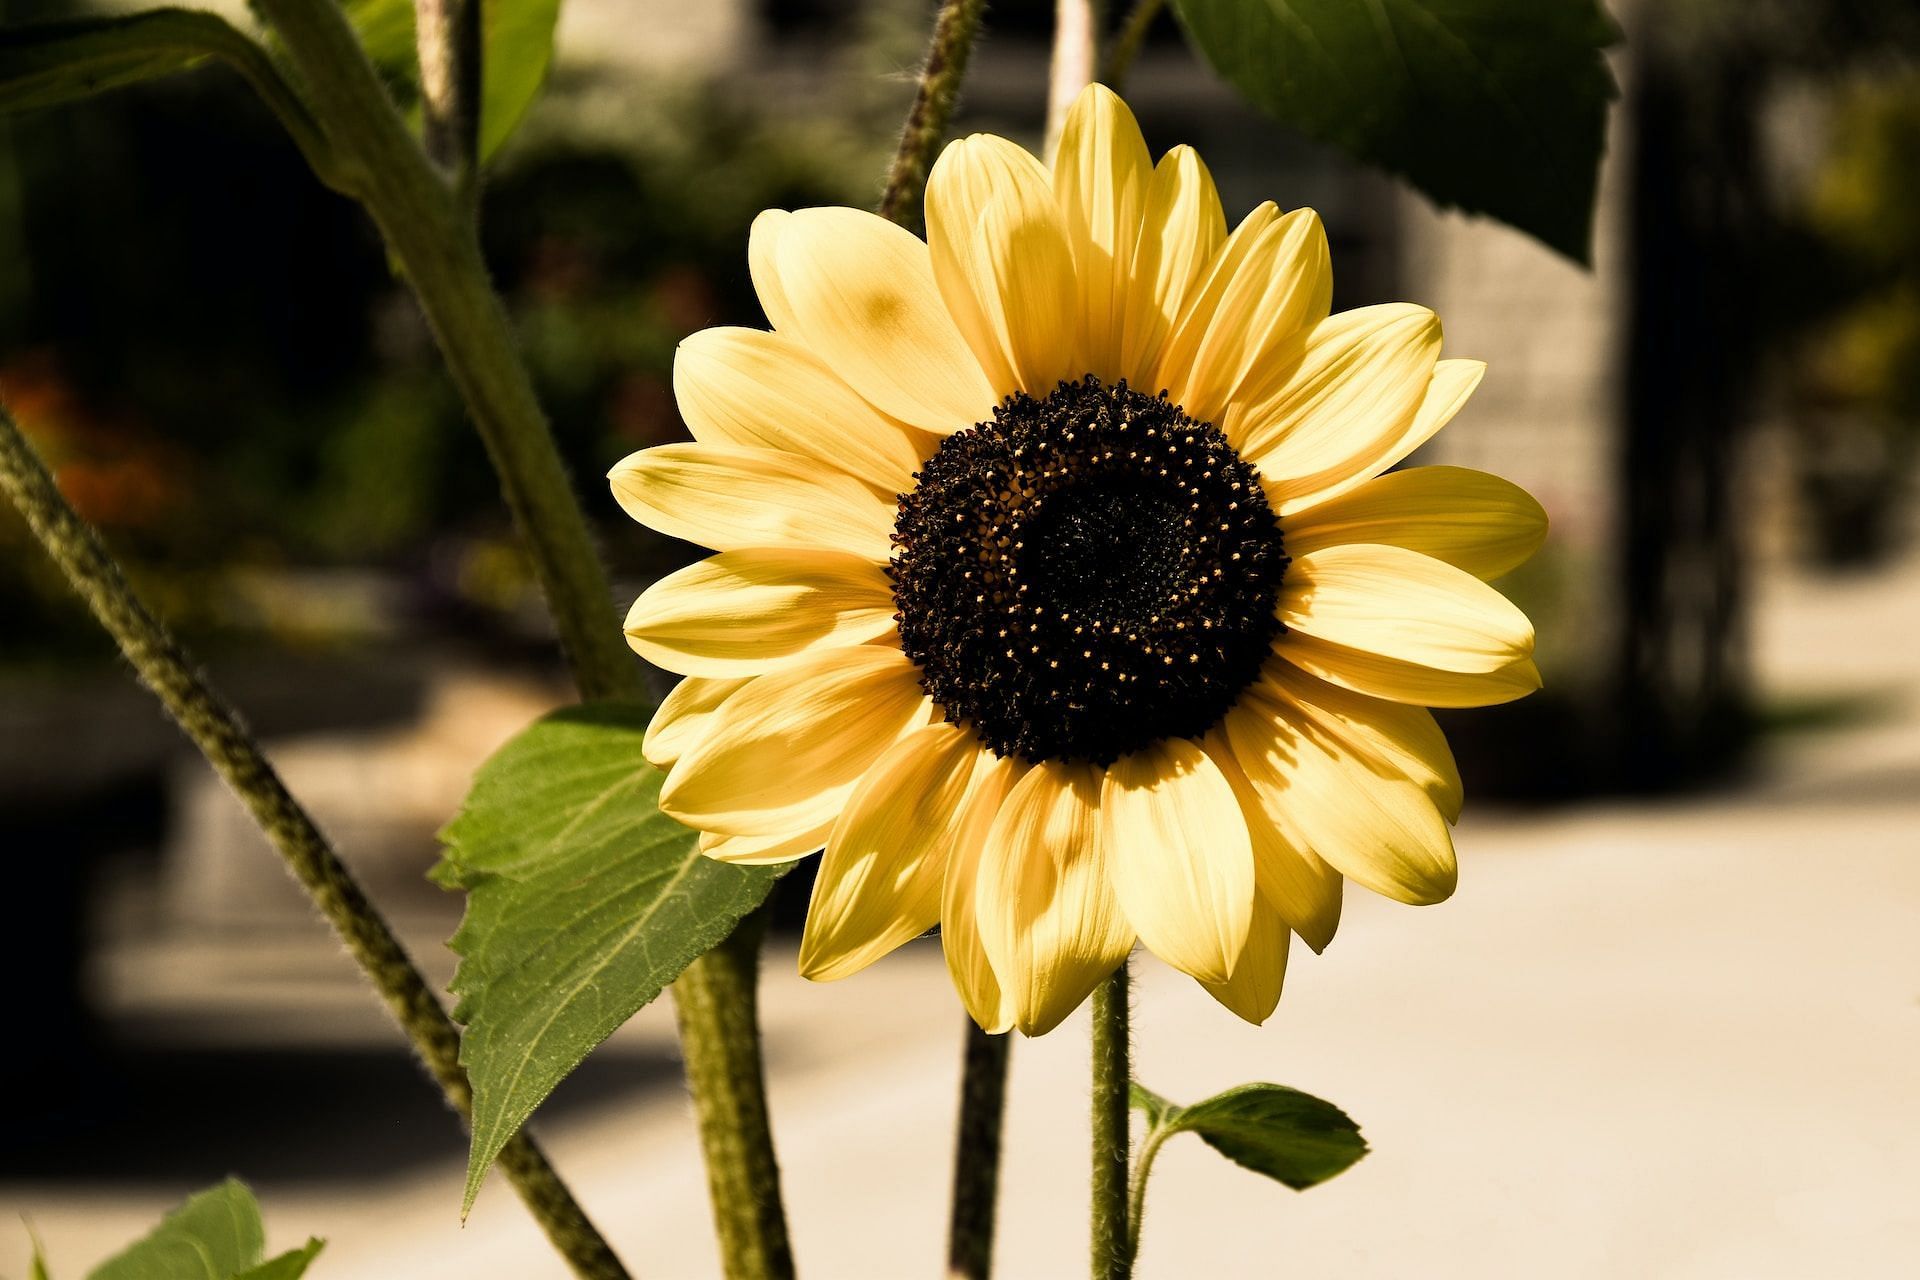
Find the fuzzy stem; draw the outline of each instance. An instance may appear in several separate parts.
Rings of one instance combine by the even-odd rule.
[[[768,922],[769,908],[764,905],[748,916],[730,937],[699,963],[718,961],[707,979],[683,989],[676,1005],[686,1069],[702,1139],[708,1153],[709,1180],[726,1275],[734,1280],[792,1280],[794,1267],[780,1199],[737,1198],[735,1180],[744,1174],[745,1185],[778,1187],[767,1106],[758,1075],[743,1077],[734,1058],[734,1046],[751,1044],[758,1059],[757,974],[760,947]]]
[[[478,197],[478,153],[482,97],[482,54],[480,0],[415,0],[416,35],[423,107],[423,144],[428,155],[448,176],[456,190],[469,202]]]
[[[1125,1264],[1130,1269],[1137,1260],[1139,1250],[1144,1212],[1145,1193],[1153,1162],[1161,1148],[1172,1134],[1172,1129],[1161,1129],[1149,1133],[1145,1138],[1131,1177],[1127,1205]]]
[[[1132,1270],[1127,1241],[1130,1102],[1129,1029],[1129,974],[1124,961],[1092,994],[1092,1197],[1091,1274],[1093,1280],[1129,1280]]]
[[[938,13],[917,88],[878,206],[880,215],[910,228],[919,223],[921,199],[934,154],[944,137],[965,74],[985,6],[985,0],[946,0]]]
[[[488,453],[541,581],[579,691],[585,699],[638,700],[644,693],[637,665],[621,636],[610,585],[481,255],[476,220],[469,199],[450,187],[409,133],[341,12],[331,0],[259,0],[303,79],[314,112],[338,151],[352,158],[364,179],[353,192],[370,212],[421,304]],[[756,932],[749,946],[722,945],[693,963],[672,986],[687,1060],[706,1064],[688,1078],[698,1106],[714,1119],[701,1129],[717,1221],[724,1231],[736,1204],[756,1205],[757,1256],[775,1260],[787,1254],[781,1191],[767,1127],[752,1118],[764,1112],[764,1071],[758,1035],[749,1021],[724,1017],[724,1007],[757,978]],[[705,1090],[722,1089],[733,1105],[703,1099]]]
[[[1125,81],[1150,29],[1164,6],[1164,0],[1137,0],[1112,42],[1102,65],[1099,80],[1117,93],[1122,92]]]
[[[991,1272],[1010,1034],[988,1035],[969,1018],[967,1022],[949,1233],[948,1272],[952,1280],[987,1280]]]
[[[471,1119],[471,1090],[458,1059],[460,1034],[404,948],[306,812],[291,795],[233,709],[205,681],[188,655],[136,596],[94,530],[76,514],[9,415],[0,408],[0,489],[150,690],[247,809],[380,994],[425,1067],[463,1118]],[[593,1280],[623,1280],[627,1273],[533,1141],[522,1133],[510,1141],[499,1159],[516,1189],[575,1273]]]

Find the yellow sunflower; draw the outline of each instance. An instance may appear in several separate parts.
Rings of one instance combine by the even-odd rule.
[[[1039,1034],[1058,1024],[1139,942],[1254,1023],[1276,1007],[1291,933],[1322,949],[1339,921],[1343,877],[1405,903],[1437,902],[1454,889],[1459,775],[1428,707],[1498,704],[1539,687],[1529,620],[1485,582],[1524,561],[1545,535],[1543,510],[1515,485],[1479,472],[1433,465],[1385,474],[1450,420],[1482,377],[1480,362],[1438,359],[1442,329],[1430,310],[1398,303],[1330,315],[1329,249],[1317,214],[1262,204],[1229,233],[1210,174],[1189,147],[1153,162],[1125,104],[1094,86],[1074,105],[1052,171],[1006,139],[976,134],[946,148],[926,189],[927,239],[848,207],[762,213],[749,238],[751,277],[773,329],[710,328],[684,341],[674,371],[676,397],[695,441],[636,452],[611,472],[617,499],[640,522],[719,553],[656,583],[633,604],[625,632],[641,656],[685,676],[654,718],[645,750],[667,773],[660,800],[715,859],[759,864],[824,852],[799,958],[809,978],[844,977],[937,924],[959,996],[983,1028]]]

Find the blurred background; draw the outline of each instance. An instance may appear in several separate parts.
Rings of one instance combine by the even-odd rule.
[[[1303,1198],[1174,1145],[1150,1200],[1143,1275],[1872,1277],[1920,1275],[1920,589],[1913,497],[1920,419],[1920,27],[1905,0],[1620,2],[1619,80],[1590,274],[1501,225],[1457,216],[1256,116],[1204,70],[1163,17],[1128,86],[1152,149],[1197,145],[1235,218],[1264,198],[1319,208],[1332,238],[1337,308],[1413,299],[1440,312],[1450,353],[1489,361],[1483,389],[1423,458],[1492,469],[1531,488],[1554,519],[1546,551],[1501,585],[1537,620],[1546,691],[1509,708],[1444,715],[1468,781],[1461,894],[1432,912],[1359,901],[1326,957],[1297,956],[1287,998],[1265,1029],[1239,1027],[1176,975],[1142,962],[1141,1078],[1176,1099],[1269,1078],[1328,1095],[1358,1118],[1377,1150],[1351,1173]],[[423,322],[359,211],[321,188],[242,82],[212,69],[0,124],[0,390],[72,499],[268,741],[275,760],[440,982],[461,903],[422,878],[476,763],[567,691],[534,583]],[[0,841],[11,905],[0,956],[16,985],[0,1055],[0,1275],[25,1274],[30,1220],[58,1274],[81,1274],[189,1191],[235,1173],[259,1190],[274,1247],[330,1236],[315,1277],[558,1276],[509,1192],[492,1185],[464,1231],[456,1218],[465,1141],[351,967],[244,818],[99,635],[9,511],[0,511]],[[932,6],[923,0],[564,0],[552,81],[488,183],[483,223],[492,264],[623,596],[695,554],[621,518],[599,477],[626,452],[684,436],[668,380],[677,339],[713,323],[762,324],[745,275],[746,225],[761,208],[872,203],[910,93]],[[787,935],[768,951],[768,1052],[801,1266],[812,1275],[894,1277],[937,1269],[961,1017],[932,944],[831,988],[798,982]],[[592,1057],[536,1122],[585,1201],[643,1276],[713,1275],[702,1188],[665,1008],[650,1008]],[[1000,1273],[1013,1278],[1079,1273],[1084,1039],[1072,1027],[1016,1050]],[[956,124],[1038,143],[1052,4],[993,3]],[[73,0],[7,0],[10,22],[86,11]],[[791,926],[808,886],[795,874],[780,889]]]

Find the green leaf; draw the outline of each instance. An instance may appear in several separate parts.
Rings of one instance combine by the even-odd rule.
[[[479,148],[482,161],[490,156],[508,139],[541,88],[550,67],[560,0],[484,0],[482,7],[482,82]],[[403,100],[417,97],[418,83],[414,0],[348,0],[343,7],[373,61]]]
[[[432,874],[437,883],[469,891],[467,913],[451,944],[461,958],[452,986],[460,1001],[454,1015],[467,1024],[461,1056],[474,1090],[473,1136],[464,1205],[469,1210],[490,1164],[532,1111],[586,1055],[762,902],[784,867],[730,867],[697,854],[694,833],[657,810],[661,774],[640,755],[649,709],[629,705],[597,704],[556,711],[522,732],[483,765],[462,811],[443,832],[443,860]]]
[[[300,1280],[314,1259],[324,1247],[324,1240],[311,1237],[303,1247],[279,1255],[237,1275],[233,1280]]]
[[[1234,1162],[1300,1191],[1321,1183],[1350,1167],[1369,1151],[1357,1125],[1339,1107],[1300,1091],[1278,1085],[1261,1083],[1239,1086],[1187,1107],[1176,1106],[1138,1085],[1133,1086],[1132,1105],[1146,1113],[1149,1131],[1148,1142],[1155,1147],[1171,1135],[1191,1131]]]
[[[193,68],[210,56],[225,55],[246,38],[219,17],[209,13],[163,8],[123,16],[21,25],[0,29],[0,110],[17,111],[49,106]]]
[[[92,1271],[88,1280],[229,1280],[260,1261],[265,1244],[258,1204],[249,1189],[241,1182],[231,1179],[193,1196],[163,1220],[151,1234]]]
[[[1584,265],[1590,261],[1592,215],[1609,104],[1618,91],[1600,51],[1619,35],[1596,0],[1177,0],[1174,5],[1191,40],[1215,70],[1257,106],[1303,133],[1402,176],[1440,204],[1499,217]]]

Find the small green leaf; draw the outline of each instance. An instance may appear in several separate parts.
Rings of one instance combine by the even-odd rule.
[[[193,1196],[163,1220],[151,1234],[93,1270],[88,1280],[229,1280],[260,1261],[265,1244],[258,1204],[249,1189],[237,1180],[230,1180]]]
[[[1600,50],[1618,39],[1618,29],[1593,0],[1177,0],[1174,6],[1191,40],[1214,69],[1258,107],[1303,133],[1402,176],[1439,203],[1501,218],[1582,264],[1590,261],[1592,215],[1609,104],[1618,91]]]
[[[1146,1112],[1151,1133],[1193,1132],[1235,1163],[1301,1191],[1343,1172],[1369,1151],[1357,1125],[1339,1107],[1311,1095],[1279,1085],[1262,1083],[1239,1086],[1187,1107],[1175,1106],[1135,1084],[1134,1105]]]
[[[27,1227],[31,1246],[31,1253],[29,1261],[29,1280],[51,1280],[45,1259],[43,1244],[29,1223]]]
[[[1164,1127],[1168,1117],[1181,1109],[1136,1081],[1130,1083],[1130,1108],[1143,1112],[1149,1131]]]
[[[762,902],[784,867],[739,867],[718,863],[697,853],[694,833],[657,810],[661,775],[639,751],[651,711],[631,705],[595,704],[554,712],[517,735],[482,767],[462,811],[442,834],[444,859],[432,874],[437,883],[468,890],[467,913],[450,946],[462,957],[452,985],[460,1000],[454,1015],[467,1024],[461,1056],[474,1090],[473,1134],[464,1204],[469,1209],[490,1164],[535,1108],[594,1048]]]
[[[310,1238],[303,1247],[281,1254],[237,1275],[233,1280],[300,1280],[314,1259],[324,1247],[324,1241],[318,1238]]]
[[[479,147],[481,159],[490,157],[509,137],[540,90],[551,64],[560,0],[486,0],[482,5],[482,81]],[[414,0],[347,0],[344,9],[372,59],[404,101],[416,97],[418,80]]]
[[[246,38],[215,14],[163,8],[122,16],[20,25],[0,29],[0,110],[17,111],[49,106],[190,69],[211,56],[223,54]]]

